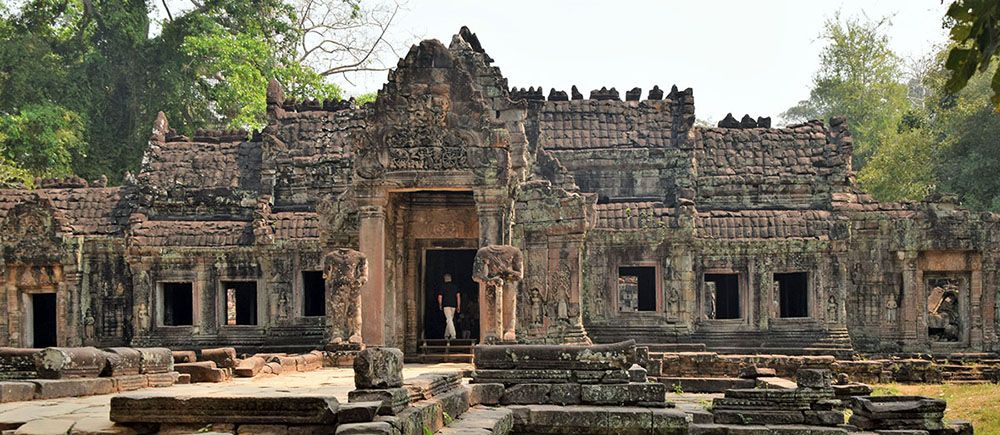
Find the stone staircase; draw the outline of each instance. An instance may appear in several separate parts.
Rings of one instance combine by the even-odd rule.
[[[424,339],[419,342],[417,354],[406,356],[406,362],[411,363],[469,363],[473,362],[473,347],[477,344],[477,340],[473,339]]]
[[[703,343],[708,351],[727,354],[764,354],[805,355],[831,355],[839,357],[850,357],[854,352],[848,331],[845,327],[828,330],[797,330],[745,331],[697,331],[688,338],[691,342]]]

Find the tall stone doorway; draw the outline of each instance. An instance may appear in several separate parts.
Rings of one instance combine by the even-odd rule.
[[[56,327],[57,323],[56,300],[56,293],[53,292],[49,293],[42,293],[26,294],[26,308],[31,307],[26,310],[31,318],[24,324],[27,328],[26,335],[29,341],[28,347],[43,348],[57,345]]]
[[[422,338],[427,339],[440,339],[444,337],[445,329],[445,316],[438,306],[437,295],[443,282],[443,274],[450,274],[454,285],[459,288],[461,311],[453,318],[458,339],[479,339],[478,285],[472,278],[473,263],[476,253],[476,249],[425,249],[423,260],[423,297]]]

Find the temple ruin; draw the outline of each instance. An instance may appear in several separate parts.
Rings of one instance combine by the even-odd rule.
[[[630,89],[622,99],[614,88],[590,92],[512,88],[472,33],[464,29],[447,46],[433,39],[421,42],[399,61],[373,104],[287,99],[277,81],[267,88],[267,126],[259,133],[199,131],[191,137],[175,133],[164,116],[158,117],[140,171],[118,187],[91,186],[79,179],[43,180],[37,189],[0,189],[1,305],[7,314],[0,326],[0,346],[159,346],[177,349],[229,346],[249,350],[323,347],[331,341],[329,310],[350,311],[330,299],[331,288],[360,288],[363,343],[401,348],[407,356],[421,353],[421,341],[441,336],[434,291],[442,273],[451,273],[466,297],[462,330],[469,341],[497,328],[477,308],[483,303],[473,269],[477,249],[510,244],[523,254],[522,278],[506,283],[516,289],[517,342],[540,344],[609,343],[631,338],[640,343],[690,344],[718,352],[824,353],[985,352],[999,351],[998,316],[1000,215],[968,211],[942,194],[913,203],[879,203],[858,189],[851,167],[852,139],[844,118],[772,128],[768,118],[728,117],[716,127],[696,126],[693,90]],[[329,285],[324,258],[340,249],[358,251],[366,262],[367,278]],[[336,339],[350,341],[356,325],[340,314]]]

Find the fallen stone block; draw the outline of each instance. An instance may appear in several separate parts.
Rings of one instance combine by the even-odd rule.
[[[787,389],[789,390],[799,388],[796,383],[786,379],[777,377],[759,377],[755,379],[757,388],[768,389]]]
[[[796,373],[796,382],[798,386],[802,388],[825,389],[830,389],[832,382],[832,371],[825,369],[799,369]]]
[[[754,379],[764,377],[777,377],[776,369],[770,368],[761,367],[753,366],[747,366],[740,369],[739,373],[739,377],[745,379]]]
[[[141,393],[127,393],[112,397],[110,419],[118,423],[155,423],[170,422],[180,424],[205,424],[220,423],[301,425],[332,424],[336,423],[339,404],[334,396],[322,396],[285,394],[268,396],[210,396],[200,397],[170,396],[161,394]]]
[[[630,340],[619,343],[585,346],[563,345],[502,345],[476,346],[474,351],[477,369],[555,369],[580,370],[604,370],[613,369],[626,370],[637,362],[635,340]]]
[[[182,376],[176,372],[172,372],[168,373],[160,373],[144,375],[147,380],[148,387],[167,387],[179,383]],[[190,383],[190,375],[183,375],[188,382],[186,383]]]
[[[504,388],[503,384],[471,384],[467,387],[469,388],[470,406],[481,405],[495,406],[499,404],[504,392]]]
[[[348,399],[350,403],[378,401],[382,404],[379,410],[380,415],[393,415],[398,413],[404,409],[410,402],[409,390],[401,387],[396,388],[380,389],[359,389],[353,390],[348,393]]]
[[[358,352],[354,360],[353,365],[355,376],[355,388],[360,389],[391,388],[403,386],[402,372],[403,364],[403,353],[399,348],[371,347]]]
[[[34,400],[44,400],[67,397],[79,397],[106,394],[111,394],[115,392],[114,382],[108,378],[79,378],[75,379],[41,379],[28,381],[35,385],[35,389]]]
[[[268,363],[280,365],[280,370],[274,372],[274,374],[287,373],[291,373],[297,371],[298,362],[297,362],[295,357],[291,356],[273,356],[269,358]]]
[[[107,364],[107,354],[99,349],[92,347],[50,347],[42,350],[34,355],[36,368],[40,379],[96,378],[101,374]]]
[[[379,401],[373,401],[369,402],[352,402],[345,404],[341,404],[338,410],[338,416],[337,418],[338,424],[355,423],[371,422],[377,417],[379,409],[383,403]]]
[[[262,369],[262,373],[268,374],[279,375],[283,372],[283,367],[280,362],[268,362]]]
[[[458,387],[461,383],[461,373],[457,372],[451,372],[449,373],[424,373],[417,376],[404,380],[403,386],[409,390],[411,395],[411,401],[428,399]]]
[[[194,351],[187,350],[185,351],[172,351],[173,360],[175,364],[180,363],[184,363],[197,362],[197,357]]]
[[[191,382],[191,376],[190,374],[186,374],[178,373],[178,375],[176,378],[175,383],[178,384],[190,384]]]
[[[315,351],[308,353],[301,356],[302,365],[298,370],[304,372],[317,370],[322,368],[324,363],[324,355],[320,352]]]
[[[0,379],[15,379],[34,378],[38,377],[35,362],[35,354],[41,351],[41,349],[31,348],[22,348],[0,347]]]
[[[106,377],[139,375],[141,371],[141,366],[142,354],[137,350],[132,348],[122,347],[113,347],[111,348],[105,348],[107,363],[105,368],[101,375]]]
[[[396,433],[392,425],[386,422],[369,422],[365,423],[360,423],[346,424],[338,426],[336,430],[336,435],[391,435]]]
[[[631,383],[627,384],[591,385],[582,385],[581,398],[583,403],[589,404],[612,405],[634,405],[667,406],[666,397],[666,386],[660,383]]]
[[[513,428],[513,419],[511,410],[504,408],[473,407],[458,417],[450,424],[439,431],[438,435],[462,435],[485,434],[505,434],[511,432]]]
[[[35,391],[35,385],[31,383],[27,382],[7,381],[9,382],[0,382],[0,403],[4,403],[33,400]]]
[[[140,373],[145,374],[167,373],[173,371],[173,364],[174,364],[172,352],[166,348],[136,348],[142,356]]]
[[[210,361],[201,361],[203,362],[175,364],[174,368],[178,373],[190,375],[192,383],[210,382],[213,383],[229,381],[230,377],[228,371],[217,368],[214,362]]]
[[[218,368],[233,368],[237,367],[237,357],[236,350],[231,347],[224,347],[220,348],[202,349],[200,357],[201,361],[211,361],[215,363]]]
[[[515,404],[545,404],[549,403],[549,393],[553,384],[518,384],[505,389],[500,403],[506,405]]]
[[[266,361],[262,358],[258,356],[252,356],[254,357],[247,358],[240,361],[239,365],[235,368],[234,373],[237,377],[253,377],[257,375],[265,365]]]
[[[147,375],[137,375],[123,376],[117,376],[109,378],[114,384],[115,391],[122,392],[132,391],[148,387],[149,385]]]

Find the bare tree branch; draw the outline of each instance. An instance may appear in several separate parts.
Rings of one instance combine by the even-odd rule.
[[[163,6],[169,21],[173,20],[171,12],[166,0],[161,0],[161,2]]]
[[[384,71],[388,69],[382,61],[383,55],[396,55],[396,48],[388,36],[402,5],[397,2],[370,5],[341,0],[297,0],[297,24],[300,30],[299,40],[295,43],[298,48],[298,60],[315,68],[323,76],[361,72],[371,72]]]

